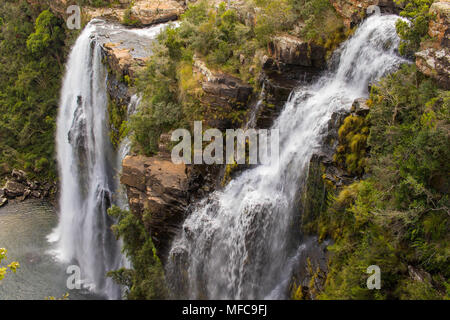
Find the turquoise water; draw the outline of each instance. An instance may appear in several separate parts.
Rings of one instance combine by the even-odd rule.
[[[84,290],[68,290],[66,284],[69,276],[66,272],[67,266],[56,261],[49,252],[52,248],[47,241],[46,237],[56,225],[58,218],[54,208],[50,203],[40,200],[31,200],[20,203],[12,203],[0,209],[0,248],[8,249],[8,258],[6,264],[12,261],[18,261],[21,267],[16,274],[8,273],[4,280],[0,283],[0,300],[22,299],[29,300],[44,299],[49,296],[62,297],[65,293],[69,293],[69,299],[101,299],[102,297],[95,296]]]

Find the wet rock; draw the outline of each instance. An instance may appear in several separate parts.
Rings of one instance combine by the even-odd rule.
[[[37,198],[38,199],[42,197],[42,194],[38,191],[33,191],[32,190],[31,195],[33,198]]]
[[[30,189],[26,189],[23,194],[23,195],[18,198],[20,202],[21,201],[25,201],[31,194],[31,190]]]

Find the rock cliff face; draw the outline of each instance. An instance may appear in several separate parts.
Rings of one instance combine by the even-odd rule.
[[[268,128],[272,125],[273,121],[279,114],[282,108],[288,99],[291,92],[296,86],[313,81],[326,66],[326,49],[311,42],[304,41],[296,37],[288,35],[274,37],[268,46],[268,54],[261,57],[262,70],[259,81],[264,89],[264,102],[265,107],[257,111],[255,126],[259,128]]]
[[[175,165],[166,154],[161,153],[154,157],[136,156],[128,156],[124,159],[121,178],[121,182],[126,188],[131,212],[143,221],[145,226],[151,235],[159,256],[165,262],[171,241],[178,232],[181,225],[185,218],[189,204],[213,190],[216,185],[217,177],[217,167],[211,166],[206,167],[200,166],[187,166],[183,164]]]
[[[165,252],[168,248],[170,239],[175,235],[184,216],[185,209],[188,203],[188,180],[186,167],[184,164],[180,165],[175,165],[171,161],[155,157],[150,158],[139,156],[127,156],[123,162],[123,170],[121,178],[121,183],[126,185],[128,198],[131,211],[141,219],[152,236],[155,245],[160,253]]]
[[[416,65],[422,73],[433,78],[444,88],[448,90],[450,87],[450,51],[449,47],[450,43],[450,33],[449,29],[450,21],[450,2],[434,2],[430,8],[430,12],[436,17],[430,22],[428,33],[432,40],[421,43],[421,51],[416,53]]]
[[[394,0],[330,0],[330,2],[336,10],[340,16],[344,19],[344,24],[348,27],[353,27],[357,25],[364,17],[368,15],[367,8],[368,10],[369,6],[375,5],[379,7],[381,13],[398,13],[400,9],[399,5],[396,4]]]
[[[158,0],[122,0],[114,1],[110,0],[108,6],[97,8],[87,5],[81,6],[83,18],[86,21],[96,18],[103,18],[112,21],[124,21],[126,14],[131,19],[141,26],[146,26],[175,20],[185,11],[187,1],[179,0],[168,0],[164,1]],[[57,13],[61,17],[67,17],[66,11],[68,6],[73,4],[77,4],[77,1],[71,0],[26,0],[32,4],[45,4],[49,5],[53,12]]]
[[[237,78],[228,74],[218,71],[210,70],[202,60],[194,56],[194,65],[193,72],[196,77],[200,79],[202,92],[200,100],[202,107],[206,122],[209,126],[220,129],[225,129],[237,127],[228,116],[232,112],[246,109],[252,97],[253,91],[253,87]],[[221,114],[224,116],[216,116]],[[210,115],[217,115],[215,116],[208,116]]]

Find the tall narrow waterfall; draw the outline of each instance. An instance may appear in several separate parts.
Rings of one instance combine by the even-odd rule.
[[[77,40],[69,57],[61,95],[60,107],[57,124],[57,153],[61,182],[60,207],[60,220],[58,226],[49,237],[50,241],[56,242],[56,255],[63,261],[79,266],[84,283],[93,285],[94,291],[111,299],[121,299],[121,291],[119,286],[106,276],[107,271],[118,269],[122,264],[121,245],[116,240],[110,229],[113,222],[107,214],[107,209],[113,204],[124,205],[125,201],[120,196],[118,177],[122,159],[129,150],[126,141],[117,153],[113,148],[109,136],[107,109],[108,98],[107,89],[107,71],[102,61],[101,43],[103,37],[110,41],[125,39],[133,42],[134,54],[149,55],[149,51],[144,49],[144,44],[149,45],[164,25],[141,30],[133,30],[99,20],[94,20],[87,25]],[[133,96],[129,109],[135,108],[139,100]]]
[[[297,227],[294,223],[294,205],[298,192],[305,180],[311,155],[320,148],[322,138],[332,114],[340,110],[349,109],[353,100],[368,95],[368,83],[396,69],[403,61],[396,53],[399,41],[394,27],[398,16],[371,16],[358,29],[354,36],[343,44],[339,61],[334,70],[325,74],[313,85],[295,90],[273,127],[280,129],[280,162],[279,166],[263,165],[247,171],[231,182],[224,190],[215,192],[196,207],[184,223],[181,235],[174,241],[167,269],[171,285],[177,290],[185,293],[189,298],[238,299],[273,298],[273,291],[290,276],[289,262],[299,245],[290,236]]]
[[[108,131],[107,112],[106,67],[102,64],[101,49],[95,40],[96,25],[91,23],[83,31],[73,48],[69,58],[62,90],[60,110],[57,125],[57,148],[61,182],[60,209],[60,219],[58,227],[51,236],[51,240],[58,241],[57,255],[61,260],[77,264],[80,268],[83,279],[95,285],[95,292],[106,294],[109,298],[120,298],[120,290],[110,279],[106,279],[106,271],[118,268],[120,260],[120,249],[110,230],[111,221],[106,211],[111,206],[112,194],[116,187],[113,175],[116,155],[110,142]]]

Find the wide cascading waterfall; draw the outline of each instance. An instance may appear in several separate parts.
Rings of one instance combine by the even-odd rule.
[[[333,113],[349,109],[353,100],[368,95],[368,83],[396,69],[404,60],[396,54],[399,41],[395,29],[396,15],[370,17],[359,27],[354,36],[342,45],[339,61],[333,71],[324,74],[315,84],[295,90],[273,127],[280,130],[280,163],[276,165],[261,165],[245,172],[235,179],[223,190],[215,192],[196,206],[184,223],[181,234],[173,243],[167,268],[167,275],[175,296],[196,299],[210,298],[215,299],[244,299],[285,298],[286,291],[279,288],[291,275],[291,262],[299,248],[299,243],[295,241],[295,203],[298,192],[305,180],[309,162],[313,153],[320,149],[323,135],[327,130],[327,125]]]
[[[113,203],[126,208],[126,199],[120,189],[119,180],[121,161],[129,150],[129,145],[125,140],[117,152],[110,143],[107,107],[108,102],[107,83],[108,71],[102,60],[101,42],[116,41],[121,44],[127,40],[133,48],[133,57],[142,58],[151,53],[150,45],[165,24],[141,30],[127,29],[116,24],[110,24],[101,20],[93,20],[84,29],[72,49],[66,68],[57,123],[57,156],[61,182],[59,225],[47,239],[56,243],[55,254],[61,261],[79,266],[84,286],[110,299],[121,299],[121,288],[105,275],[110,271],[128,264],[121,253],[121,243],[115,239],[110,228],[114,221],[107,215],[107,210]],[[131,99],[129,107],[131,113],[140,100],[136,96]]]

